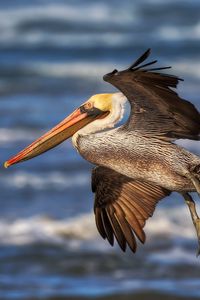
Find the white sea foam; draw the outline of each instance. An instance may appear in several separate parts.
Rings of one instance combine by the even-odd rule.
[[[105,62],[101,63],[90,60],[91,61],[77,62],[37,62],[37,61],[33,63],[29,62],[23,63],[23,69],[38,75],[52,77],[59,77],[63,78],[68,76],[71,77],[81,77],[85,79],[89,78],[91,80],[95,76],[102,76],[107,73],[111,71],[116,67],[116,63],[107,63]],[[185,60],[183,61],[169,62],[173,67],[172,74],[179,74],[179,76],[183,78],[187,76],[191,78],[198,79],[200,78],[200,63],[189,60]],[[117,63],[117,69],[121,70],[125,67],[123,63]],[[194,87],[190,92],[195,92]]]
[[[123,5],[121,10],[117,9],[115,15],[113,12],[114,7],[111,7],[105,3],[92,3],[89,5],[84,5],[80,6],[77,10],[77,6],[68,4],[60,3],[54,4],[50,3],[45,5],[37,5],[20,7],[16,7],[8,9],[1,9],[0,16],[0,22],[4,27],[4,29],[10,27],[15,27],[19,23],[23,21],[38,20],[58,20],[69,21],[74,22],[74,20],[85,23],[97,23],[101,24],[102,22],[107,23],[122,24],[122,25],[129,22],[133,22],[133,9],[130,13]],[[109,17],[112,15],[112,18]]]
[[[77,6],[72,4],[56,3],[57,4],[47,3],[49,4],[37,5],[32,5],[21,7],[11,7],[8,9],[1,9],[0,14],[0,29],[1,27],[0,43],[1,47],[34,47],[49,46],[61,48],[64,47],[86,47],[99,45],[119,47],[123,44],[129,44],[133,37],[126,33],[118,34],[116,32],[116,26],[122,29],[128,25],[136,23],[137,16],[134,12],[134,7],[130,11],[122,5],[120,9],[105,3],[90,3],[90,5],[81,5]],[[58,27],[58,30],[50,29],[48,31],[48,22]],[[81,29],[85,25],[85,32],[77,31],[77,23]],[[106,28],[111,28],[112,26],[115,28],[112,32],[108,32]],[[97,28],[93,33],[90,28]],[[70,23],[71,33],[68,29]],[[73,26],[75,27],[73,31]]]
[[[37,216],[24,219],[18,219],[12,222],[0,221],[0,240],[1,244],[5,244],[22,245],[37,242],[55,243],[54,244],[60,243],[64,244],[71,241],[71,245],[76,247],[77,243],[73,243],[72,239],[73,240],[90,240],[96,237],[97,235],[96,229],[94,223],[94,219],[92,214],[87,214],[79,216],[66,220],[55,220],[47,217]]]
[[[157,209],[154,216],[148,221],[146,228],[147,235],[151,238],[158,237],[161,235],[164,239],[165,235],[166,237],[175,238],[179,237],[187,239],[191,239],[195,238],[195,233],[194,229],[189,212],[184,202],[183,201],[183,205],[171,208],[171,207],[167,208]]]
[[[31,173],[23,172],[19,171],[12,174],[5,175],[0,178],[0,183],[5,186],[19,189],[28,187],[31,188],[38,190],[53,188],[58,190],[59,189],[65,189],[70,187],[83,186],[87,184],[90,180],[89,174],[88,176],[87,173],[81,173],[81,172],[73,174],[68,174],[68,175],[61,172],[55,172],[57,171],[50,172],[43,174],[42,172],[34,174],[35,173]]]
[[[17,142],[27,140],[27,141],[36,139],[41,133],[41,132],[35,130],[25,129],[16,129],[4,128],[0,128],[0,145],[2,145],[6,144],[10,142],[14,143]]]
[[[185,60],[183,61],[176,61],[174,64],[175,67],[177,71],[176,70],[176,74],[178,70],[179,74],[183,74],[183,76],[187,75],[189,77],[200,79],[200,63],[199,61]]]
[[[169,60],[167,63],[163,64],[160,59],[158,64],[162,65],[168,65],[172,66],[172,69],[170,71],[166,71],[166,73],[170,73],[173,75],[177,75],[181,78],[185,79],[186,76],[187,78],[187,79],[184,84],[181,85],[183,86],[185,92],[189,90],[192,95],[196,93],[197,94],[198,94],[199,88],[198,84],[193,83],[190,87],[190,85],[188,85],[188,79],[192,80],[196,79],[199,80],[200,78],[200,63],[198,60],[196,61],[191,58],[192,59],[186,59],[180,58],[175,61]],[[180,91],[179,87],[177,88],[178,92]]]
[[[200,38],[200,23],[197,23],[197,24],[190,26],[184,26],[186,27],[180,26],[182,27],[174,26],[162,26],[158,29],[158,33],[161,38],[165,40],[199,40]]]
[[[169,265],[170,264],[172,265],[177,264],[181,264],[184,260],[184,264],[192,264],[196,265],[197,261],[197,259],[195,255],[194,256],[194,251],[192,251],[186,250],[179,246],[175,246],[174,248],[165,250],[161,250],[154,252],[149,255],[148,260],[152,262],[165,264]]]
[[[120,291],[125,289],[126,293],[132,291],[137,292],[148,293],[153,291],[158,293],[161,291],[165,293],[167,294],[165,295],[179,295],[183,296],[184,299],[191,299],[191,297],[196,297],[196,299],[199,299],[200,293],[199,294],[199,289],[200,281],[198,277],[196,278],[192,278],[180,279],[178,276],[174,278],[170,278],[170,274],[169,277],[165,278],[157,279],[129,279],[131,278],[123,280],[121,278],[115,290]]]
[[[1,9],[0,14],[0,25],[2,30],[0,38],[1,45],[26,45],[30,46],[38,44],[51,45],[55,47],[68,46],[79,46],[102,45],[111,46],[132,45],[133,38],[141,39],[141,33],[133,32],[116,32],[116,28],[124,29],[138,23],[139,16],[137,12],[137,1],[135,6],[131,5],[129,10],[127,5],[116,8],[106,3],[90,3],[90,5],[82,5],[78,7],[74,5],[60,3],[54,4],[50,3],[45,5],[37,5],[11,8],[7,9]],[[184,27],[172,26],[158,26],[157,31],[152,33],[152,37],[155,35],[162,40],[200,40],[200,23]],[[107,28],[111,28],[110,33],[106,30],[94,32],[81,33],[76,31],[72,33],[66,31],[62,33],[44,29],[42,25],[35,28],[34,24],[46,22],[68,22],[73,25],[74,24],[87,25],[87,27],[94,26]],[[23,25],[25,29],[27,24],[31,22],[34,28],[21,32],[20,25]],[[112,25],[114,29],[112,31]]]
[[[98,75],[103,75],[111,70],[113,70],[114,66],[115,65],[105,63],[91,62],[87,61],[89,62],[85,62],[59,63],[40,63],[28,64],[27,67],[30,70],[39,75],[43,75],[55,77],[64,77],[68,76],[73,77],[77,77],[90,78],[90,79]]]
[[[11,142],[13,144],[23,142],[24,146],[26,146],[26,144],[24,144],[25,140],[27,144],[33,141],[43,134],[44,134],[45,130],[46,130],[47,132],[48,128],[40,130],[34,129],[29,129],[5,128],[0,128],[0,143],[1,147],[3,146],[7,147]],[[65,147],[69,144],[65,143],[64,146]],[[59,146],[62,147],[62,145]]]
[[[107,47],[111,46],[116,48],[122,45],[129,45],[133,35],[126,33],[128,34],[122,33],[124,34],[116,33],[91,33],[93,32],[87,33],[61,33],[33,32],[23,33],[23,35],[20,35],[12,30],[11,32],[4,32],[0,37],[0,41],[2,45],[11,47],[14,46],[22,46],[20,47],[26,46],[30,47],[31,46],[35,46],[39,45],[41,47],[42,45],[47,46],[51,46],[59,48],[64,47],[77,47],[78,50],[81,44],[81,48],[94,46],[99,45],[107,46]]]
[[[8,222],[5,220],[0,221],[0,243],[5,244],[27,244],[37,242],[44,242],[69,244],[76,246],[81,246],[81,242],[94,240],[101,244],[101,248],[105,242],[99,236],[95,225],[93,213],[87,213],[65,220],[58,220],[41,216],[37,216],[28,218],[18,219],[12,222]],[[196,237],[193,225],[187,208],[184,205],[180,207],[166,208],[158,208],[153,218],[150,219],[147,223],[145,229],[147,236],[147,243],[149,244],[153,242],[155,246],[157,241],[165,240],[166,238],[170,240],[170,244],[174,244],[175,249],[172,253],[172,257],[177,257],[179,242],[180,238],[184,241],[191,241],[196,240]],[[152,256],[151,259],[157,259],[162,260],[163,257],[161,252],[160,256]],[[190,257],[183,253],[181,255],[187,257],[189,262]],[[106,249],[109,249],[108,245],[105,245]]]

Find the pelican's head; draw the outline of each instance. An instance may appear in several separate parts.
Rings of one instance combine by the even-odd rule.
[[[87,127],[87,132],[92,132],[96,131],[96,128],[101,129],[105,128],[108,122],[105,122],[109,114],[109,124],[110,125],[106,127],[112,127],[115,122],[120,119],[123,110],[121,105],[125,98],[121,93],[117,93],[113,94],[98,94],[91,97],[71,114],[67,117],[61,122],[45,134],[36,140],[9,160],[5,162],[4,166],[7,168],[11,165],[27,160],[39,155],[47,151],[61,143],[65,140],[73,136],[78,131]],[[91,127],[89,128],[90,124],[91,122]]]
[[[98,94],[94,95],[86,101],[84,105],[89,106],[87,105],[91,106],[90,105],[102,111],[111,111],[112,107],[113,99],[113,95],[115,94]]]

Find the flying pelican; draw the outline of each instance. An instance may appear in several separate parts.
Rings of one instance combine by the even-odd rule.
[[[150,53],[150,48],[136,60],[129,68],[122,71],[115,70],[105,75],[103,79],[120,90],[120,92],[108,94],[100,94],[94,95],[56,126],[12,158],[5,162],[5,167],[30,159],[54,147],[70,137],[74,146],[82,157],[97,166],[92,170],[92,190],[95,194],[94,210],[97,229],[103,238],[108,240],[112,246],[115,237],[121,249],[125,252],[127,244],[134,253],[136,249],[136,236],[143,244],[145,240],[144,226],[147,219],[152,216],[156,205],[158,201],[174,192],[179,192],[184,198],[189,208],[198,238],[199,246],[197,254],[200,254],[200,219],[196,211],[195,204],[189,192],[197,192],[200,196],[200,158],[172,142],[178,139],[200,140],[200,114],[193,104],[179,97],[175,90],[178,83],[181,79],[175,76],[157,72],[170,67],[154,68],[146,68],[158,61],[153,61],[142,64],[148,57]],[[120,127],[113,127],[123,118],[125,101],[131,104],[131,111],[128,121]]]

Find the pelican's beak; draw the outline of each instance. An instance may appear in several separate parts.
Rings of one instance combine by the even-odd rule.
[[[12,165],[23,161],[28,160],[45,152],[56,146],[61,143],[65,140],[69,138],[80,129],[89,123],[102,116],[106,113],[96,108],[89,110],[84,109],[84,106],[82,106],[75,110],[72,114],[67,117],[60,123],[45,134],[36,140],[31,144],[17,154],[13,157],[4,163],[4,167],[6,168]]]

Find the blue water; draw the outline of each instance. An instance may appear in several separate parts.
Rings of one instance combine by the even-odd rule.
[[[195,257],[196,245],[196,238],[189,214],[180,196],[175,194],[159,204],[154,216],[146,225],[147,241],[144,246],[139,246],[136,256],[129,252],[122,254],[118,247],[111,248],[97,233],[92,210],[93,206],[93,197],[90,187],[90,179],[91,165],[83,160],[72,147],[71,142],[67,141],[44,155],[6,170],[1,167],[0,172],[0,299],[66,299],[76,295],[79,300],[85,297],[106,297],[110,295],[137,295],[137,300],[144,293],[143,299],[153,299],[156,294],[164,296],[192,299],[200,297],[200,261]],[[20,0],[10,1],[0,0],[0,152],[1,164],[62,119],[93,94],[110,91],[115,89],[103,81],[102,76],[113,69],[126,67],[147,48],[152,47],[152,57],[158,59],[160,65],[173,65],[173,72],[186,80],[179,86],[179,93],[191,101],[200,109],[199,96],[200,66],[200,1],[172,1],[150,0],[71,1],[55,1],[45,0],[29,1]],[[199,154],[199,142],[184,141],[185,147]]]

